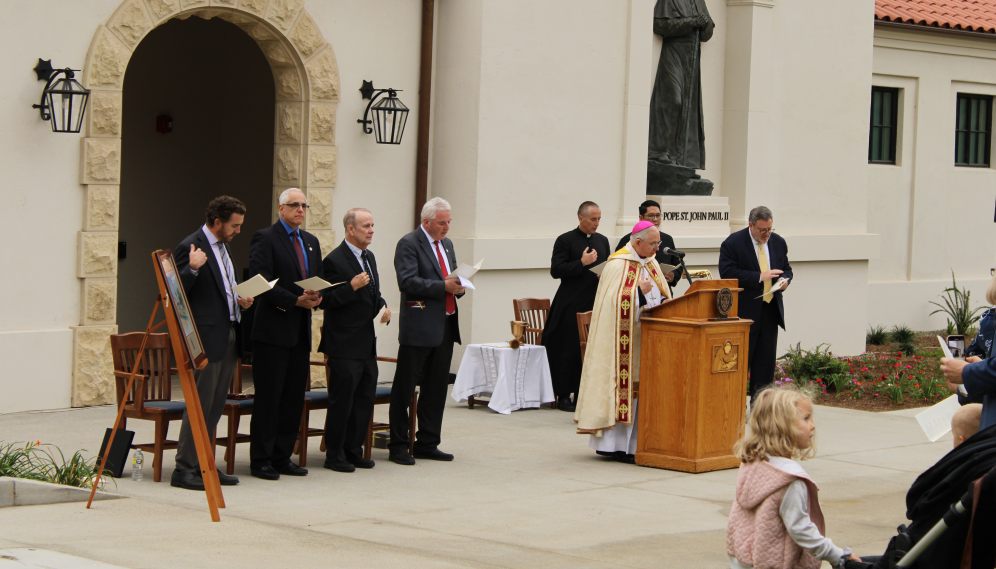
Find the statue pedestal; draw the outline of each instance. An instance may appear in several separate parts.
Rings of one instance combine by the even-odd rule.
[[[702,178],[696,174],[693,168],[663,163],[653,159],[648,160],[647,195],[688,196],[711,196],[714,185],[711,181]]]
[[[658,195],[648,195],[647,198],[656,201],[661,204],[662,219],[660,230],[674,237],[681,236],[723,236],[724,238],[730,234],[730,224],[729,217],[730,209],[727,197]]]

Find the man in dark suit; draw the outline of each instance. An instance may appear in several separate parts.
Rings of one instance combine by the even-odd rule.
[[[282,192],[278,200],[279,220],[273,226],[255,232],[250,244],[250,269],[253,274],[259,274],[269,281],[279,279],[274,288],[258,296],[253,323],[253,372],[255,392],[250,438],[250,471],[253,476],[268,480],[278,480],[280,475],[305,476],[308,470],[290,462],[300,425],[306,388],[310,374],[311,330],[312,310],[322,302],[318,291],[303,289],[294,283],[312,277],[323,277],[320,243],[315,236],[300,229],[309,206],[303,192],[295,187]]]
[[[577,313],[592,311],[600,279],[589,269],[608,260],[611,251],[608,239],[597,232],[601,217],[601,210],[595,202],[584,201],[577,211],[579,225],[574,229],[557,237],[552,252],[550,273],[553,278],[561,281],[551,305],[542,336],[542,344],[546,348],[558,410],[574,413],[582,374],[582,363],[577,321]],[[570,397],[572,393],[576,396],[573,403]]]
[[[373,460],[363,458],[362,448],[373,411],[378,373],[374,319],[383,307],[380,323],[389,323],[391,314],[380,292],[380,279],[374,254],[368,249],[374,234],[373,215],[367,209],[353,208],[346,213],[343,220],[346,233],[345,240],[323,260],[324,277],[331,282],[349,282],[325,292],[321,306],[325,313],[319,350],[328,355],[329,379],[329,397],[325,428],[327,455],[324,467],[339,472],[353,472],[357,468],[372,468],[375,464]]]
[[[785,327],[782,291],[768,292],[780,280],[791,281],[792,271],[787,254],[787,245],[784,239],[773,232],[773,214],[767,207],[759,206],[750,211],[748,227],[732,234],[721,245],[719,260],[720,279],[738,279],[738,287],[744,289],[739,296],[739,317],[753,320],[750,329],[749,350],[750,392],[753,401],[759,391],[773,382],[778,326]]]
[[[227,245],[240,231],[246,211],[243,202],[228,196],[221,196],[212,200],[207,207],[205,224],[182,241],[173,254],[208,361],[204,368],[194,371],[195,381],[208,433],[213,433],[222,414],[232,378],[241,353],[240,330],[241,310],[249,308],[254,300],[240,298],[231,290],[237,283],[237,271]],[[171,486],[194,490],[205,490],[187,411],[185,410],[179,437],[175,469],[171,477]],[[237,485],[239,478],[217,471],[221,485]]]
[[[438,197],[428,201],[422,209],[420,227],[401,238],[397,246],[394,262],[401,296],[398,362],[391,394],[389,459],[397,464],[414,465],[416,458],[450,461],[454,456],[438,449],[454,342],[461,343],[456,300],[466,291],[457,278],[448,276],[458,267],[452,243],[447,237],[451,216],[449,203]],[[409,433],[409,405],[418,379],[421,379],[417,416],[418,435]],[[409,435],[416,437],[413,456],[408,453]]]
[[[670,235],[660,231],[660,243],[659,248],[655,253],[655,258],[659,264],[675,266],[676,269],[664,275],[673,293],[673,286],[681,277],[682,273],[679,257],[664,252],[668,247],[672,250],[676,249],[674,241]],[[652,222],[659,231],[662,219],[660,204],[653,200],[646,200],[639,206],[639,220]],[[617,251],[623,248],[630,240],[632,234],[628,233],[620,239],[615,249]]]

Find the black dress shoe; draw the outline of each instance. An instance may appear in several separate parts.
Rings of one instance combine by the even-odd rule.
[[[289,462],[284,465],[274,468],[278,473],[291,476],[305,476],[309,473],[307,469],[294,464]]]
[[[250,472],[252,476],[266,480],[278,480],[280,477],[280,473],[270,465],[269,465],[258,468],[251,468]]]
[[[231,486],[238,485],[239,481],[238,477],[230,475],[225,474],[218,470],[218,476],[220,485],[225,486]]]
[[[202,478],[198,472],[175,469],[171,477],[170,486],[199,491],[204,491],[205,487]]]
[[[615,456],[616,460],[622,463],[631,464],[635,464],[635,455],[622,452],[617,452]]]
[[[442,461],[451,461],[454,459],[454,455],[443,452],[437,448],[430,451],[420,451],[416,449],[414,453],[414,458]]]
[[[338,472],[350,473],[355,471],[355,466],[347,461],[340,459],[327,459],[324,463],[324,468]]]
[[[557,409],[562,411],[569,412],[573,412],[576,410],[576,406],[574,402],[573,403],[569,397],[559,397],[557,403]]]
[[[367,459],[360,457],[362,458],[347,459],[353,466],[357,468],[368,469],[375,467],[375,461],[371,459]]]
[[[415,465],[416,463],[415,459],[405,450],[399,451],[391,451],[389,455],[389,460],[398,464],[403,465]]]
[[[596,450],[596,455],[604,457],[613,458],[613,460],[616,456],[616,452],[602,451]]]

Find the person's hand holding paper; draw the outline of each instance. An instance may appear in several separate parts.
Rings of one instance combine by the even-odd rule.
[[[268,282],[262,275],[258,274],[252,278],[232,287],[233,292],[240,297],[240,306],[243,304],[241,300],[246,299],[250,300],[257,296],[266,292],[272,289],[279,279],[275,279]],[[243,306],[243,308],[248,308],[248,306]]]

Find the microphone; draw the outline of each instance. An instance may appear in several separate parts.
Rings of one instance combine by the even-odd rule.
[[[678,258],[682,258],[687,254],[684,252],[672,249],[668,247],[665,247],[662,252],[666,254],[677,256]]]

